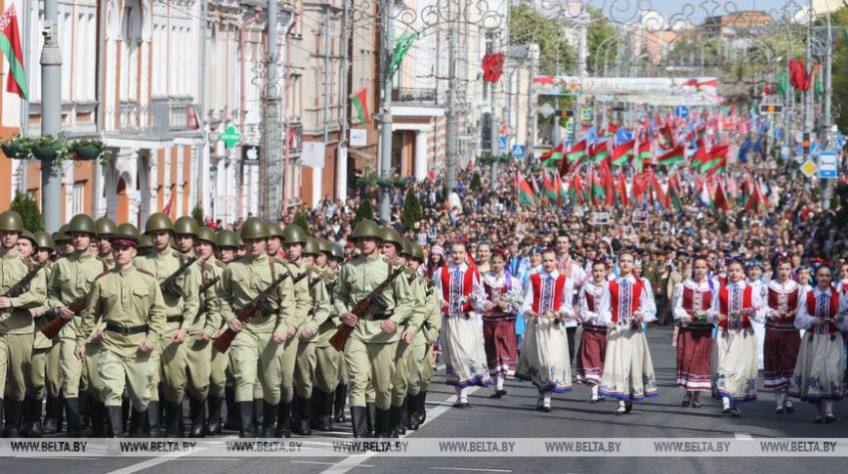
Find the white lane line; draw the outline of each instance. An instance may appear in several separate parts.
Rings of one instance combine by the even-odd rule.
[[[293,460],[292,463],[308,464],[327,465],[333,465],[336,463],[331,462],[313,461],[297,460]],[[374,466],[374,465],[361,464],[357,467],[371,468],[375,467]]]
[[[436,470],[464,471],[495,472],[511,473],[511,470],[493,469],[470,468],[454,467],[430,467],[427,469]]]
[[[345,474],[350,470],[360,465],[365,461],[376,454],[375,452],[364,453],[351,455],[324,471],[320,474]],[[445,413],[450,409],[452,404],[457,401],[456,395],[452,395],[443,402],[428,412],[426,421],[421,427],[431,422],[441,415]],[[475,392],[481,387],[475,387],[467,388],[467,394],[470,395]],[[401,440],[409,435],[402,435],[400,438]]]
[[[191,453],[191,451],[177,454],[169,454],[154,458],[107,473],[108,474],[131,474],[146,469],[171,461],[178,460],[178,459]],[[227,436],[225,437],[217,438],[216,441],[219,440],[224,441],[238,438],[235,436]]]
[[[740,432],[738,433],[734,433],[735,438],[741,440],[753,440],[752,434],[748,433],[744,433]]]

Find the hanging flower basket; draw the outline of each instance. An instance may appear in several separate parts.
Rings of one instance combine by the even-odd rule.
[[[5,156],[11,159],[15,159],[19,158],[20,152],[20,147],[17,143],[11,142],[13,143],[6,143],[0,144],[0,148]]]
[[[396,177],[392,178],[392,183],[395,188],[399,188],[400,189],[404,188],[407,184],[408,182],[406,178],[399,176],[394,176]]]
[[[31,139],[17,135],[6,142],[0,144],[0,148],[5,156],[10,159],[30,159],[30,148],[32,143]]]
[[[379,177],[377,178],[376,179],[376,185],[380,188],[390,188],[393,186],[393,182],[392,178],[386,177]]]
[[[39,160],[54,160],[59,155],[60,151],[57,147],[51,146],[32,146],[31,151],[33,157]]]
[[[93,160],[99,158],[106,148],[101,140],[80,140],[73,143],[71,148],[72,154],[74,160]]]

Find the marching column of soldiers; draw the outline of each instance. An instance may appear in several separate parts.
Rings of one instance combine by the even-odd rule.
[[[417,272],[424,261],[423,250],[390,228],[382,228],[372,221],[359,222],[351,239],[360,254],[346,262],[341,246],[312,236],[295,224],[284,227],[253,217],[246,220],[238,233],[202,227],[192,218],[153,214],[142,228],[77,214],[55,234],[25,231],[22,218],[12,210],[0,214],[0,417],[4,437],[81,436],[84,429],[94,437],[198,437],[218,435],[225,429],[238,430],[241,437],[286,437],[332,431],[336,425],[350,421],[355,437],[395,437],[424,423],[426,392],[434,371],[433,347],[441,322],[439,298],[431,282]],[[345,417],[346,402],[352,419]],[[188,404],[188,424],[183,416]]]

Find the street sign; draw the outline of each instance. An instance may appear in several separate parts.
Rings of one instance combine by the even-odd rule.
[[[774,104],[768,105],[764,104],[759,107],[760,114],[768,114],[781,113],[783,110],[783,105],[778,104]]]
[[[357,147],[363,147],[367,145],[367,130],[363,129],[350,129],[350,146]]]
[[[242,140],[243,136],[240,132],[236,130],[234,126],[229,126],[226,131],[220,135],[219,139],[225,143],[227,148],[232,148]]]
[[[811,159],[802,164],[800,168],[802,172],[807,178],[811,178],[815,174],[818,169],[816,165]]]
[[[569,120],[566,124],[566,132],[569,133],[573,133],[574,131],[574,123],[573,121],[569,119]]]
[[[625,112],[626,110],[626,108],[622,106],[616,106],[612,107],[612,109],[613,112]]]
[[[574,111],[572,110],[556,110],[555,112],[557,116],[562,117],[573,117],[574,115]]]
[[[581,120],[585,122],[591,121],[592,119],[592,109],[590,108],[582,108],[581,111]]]
[[[818,170],[820,179],[837,179],[837,153],[832,151],[820,153]]]
[[[689,115],[689,108],[685,106],[677,106],[675,109],[675,115],[680,118],[682,119],[686,119]]]
[[[526,150],[525,145],[513,145],[512,148],[512,156],[517,159],[523,159],[525,156]]]
[[[242,162],[246,165],[258,165],[260,160],[260,147],[255,145],[248,146],[242,146]]]

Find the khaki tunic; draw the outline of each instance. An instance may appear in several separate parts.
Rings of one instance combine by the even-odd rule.
[[[299,340],[298,334],[309,316],[312,306],[312,299],[309,288],[309,277],[300,280],[294,287],[294,310],[288,327],[294,327],[296,335],[284,343],[281,353],[281,368],[282,372],[281,387],[281,399],[283,403],[290,403],[294,396],[294,377],[296,360],[298,356]],[[276,261],[284,265],[294,278],[309,271],[304,263],[292,263],[275,256]]]
[[[48,397],[58,398],[61,392],[62,376],[60,366],[60,338],[58,334],[53,340],[49,339],[41,332],[41,328],[46,324],[45,314],[50,310],[46,298],[44,303],[36,308],[32,362],[31,381],[33,388],[33,395],[35,400],[41,400],[46,385]],[[52,262],[48,262],[42,270],[45,277],[45,282],[50,280],[50,276],[52,272]]]
[[[406,278],[412,292],[414,300],[412,315],[398,330],[401,335],[407,330],[413,335],[417,334],[427,315],[426,310],[426,284],[422,278],[417,276],[411,269],[407,269],[401,278]],[[398,343],[395,359],[395,372],[392,383],[392,405],[401,407],[407,395],[409,376],[408,360],[412,351],[412,346],[401,339]]]
[[[307,279],[311,302],[312,302],[310,312],[298,331],[298,348],[295,366],[294,379],[297,395],[302,398],[310,398],[312,393],[313,377],[317,365],[316,352],[317,342],[319,338],[319,328],[329,318],[332,308],[320,268],[309,269],[310,275]],[[309,338],[305,338],[301,335],[301,331],[306,328],[310,329],[313,335]]]

